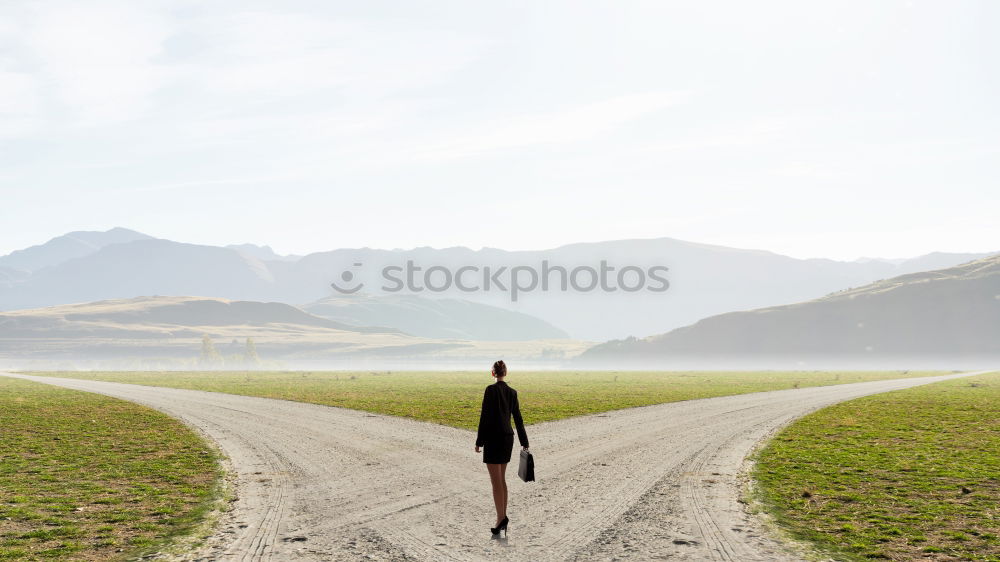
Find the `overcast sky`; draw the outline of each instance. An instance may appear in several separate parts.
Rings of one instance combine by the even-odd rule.
[[[69,231],[126,227],[182,242],[271,244],[280,253],[302,253],[339,247],[487,246],[533,250],[582,241],[660,237],[770,250],[798,257],[907,257],[933,251],[1000,251],[1000,2],[689,2],[469,2],[341,2],[3,1],[0,11],[0,255]]]

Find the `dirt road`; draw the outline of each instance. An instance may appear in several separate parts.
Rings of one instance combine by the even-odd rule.
[[[741,466],[752,448],[790,420],[839,401],[943,380],[966,374],[787,390],[682,402],[617,411],[530,426],[528,432],[537,461],[537,483],[522,483],[516,476],[516,455],[508,470],[510,539],[492,539],[488,527],[494,523],[487,471],[473,450],[474,435],[468,431],[380,415],[308,404],[206,392],[93,381],[12,375],[55,385],[114,396],[156,408],[186,422],[217,442],[229,457],[237,476],[238,499],[207,546],[190,559],[251,561],[311,559],[440,560],[508,559],[515,560],[606,560],[612,558],[714,560],[776,560],[796,558],[764,535],[739,502]],[[522,396],[524,415],[530,423],[530,397]]]

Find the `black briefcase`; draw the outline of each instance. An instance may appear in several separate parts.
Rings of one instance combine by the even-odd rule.
[[[520,453],[520,458],[519,462],[518,475],[525,482],[535,481],[534,464],[533,455],[528,450],[522,449]]]

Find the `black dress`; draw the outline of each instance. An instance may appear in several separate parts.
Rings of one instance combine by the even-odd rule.
[[[516,391],[503,381],[499,381],[485,388],[477,435],[476,446],[483,446],[483,463],[504,464],[510,462],[513,446],[513,433],[510,422],[513,417],[517,431],[518,439],[522,447],[528,447],[528,440],[521,415]]]

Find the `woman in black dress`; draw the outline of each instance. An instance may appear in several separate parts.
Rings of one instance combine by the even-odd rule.
[[[486,387],[483,399],[475,449],[478,454],[483,447],[483,461],[487,466],[491,481],[497,517],[496,527],[491,527],[491,532],[496,536],[502,529],[505,533],[509,521],[506,513],[507,503],[507,488],[505,480],[505,470],[511,458],[513,446],[513,434],[510,421],[513,416],[519,442],[524,449],[528,449],[528,441],[519,407],[517,392],[504,381],[507,371],[506,366],[502,360],[494,363],[491,375],[496,378],[496,382]]]

